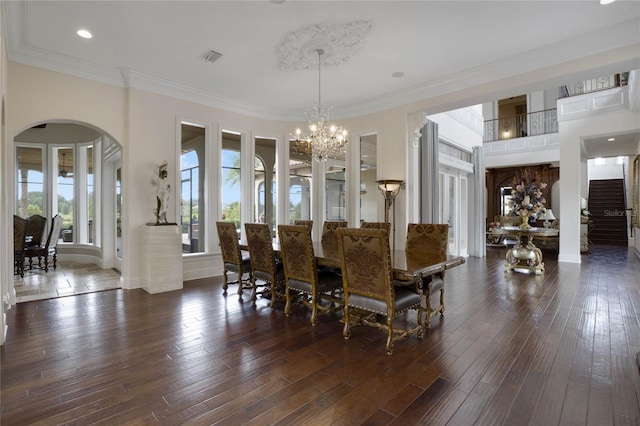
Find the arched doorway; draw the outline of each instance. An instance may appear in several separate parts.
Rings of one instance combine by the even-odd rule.
[[[25,278],[15,276],[14,287],[17,302],[64,296],[120,287],[120,274],[122,262],[120,223],[120,202],[122,193],[121,170],[122,146],[106,133],[86,123],[57,121],[36,124],[20,132],[14,139],[15,214],[26,218],[36,214],[46,217],[48,224],[55,215],[60,215],[64,223],[59,234],[51,237],[57,244],[57,269],[46,271],[36,268],[27,268]]]

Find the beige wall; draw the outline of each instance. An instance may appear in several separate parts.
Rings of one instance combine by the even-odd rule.
[[[7,61],[3,51],[2,86],[6,88],[6,138],[3,144],[3,192],[8,194],[13,182],[6,179],[6,168],[11,158],[6,154],[13,152],[13,137],[29,126],[47,121],[68,120],[90,125],[109,135],[123,147],[123,181],[125,209],[123,226],[124,240],[123,278],[125,287],[132,288],[141,286],[141,250],[140,241],[142,227],[152,218],[153,192],[149,179],[155,168],[163,159],[169,161],[175,189],[178,177],[175,172],[177,166],[178,150],[176,139],[176,124],[179,119],[196,121],[210,126],[212,147],[219,147],[219,132],[223,129],[245,133],[250,139],[255,136],[272,137],[282,141],[299,123],[262,120],[219,109],[137,89],[126,89]],[[523,85],[547,85],[548,81],[572,71],[624,62],[637,58],[637,45],[515,77],[471,85],[462,78],[459,92],[433,96],[426,100],[342,120],[354,139],[362,134],[377,133],[379,148],[377,179],[406,179],[407,161],[407,143],[414,137],[407,123],[410,114],[421,113],[433,114],[523,92]],[[191,268],[202,274],[216,271],[211,260],[215,254],[190,259],[186,272]],[[397,229],[406,229],[406,192],[402,192],[397,200]],[[212,169],[217,170],[216,157],[212,154],[209,158]],[[349,191],[359,191],[359,180],[355,181]],[[347,201],[348,208],[355,208],[355,197]],[[214,188],[217,184],[217,174],[210,181]],[[9,204],[3,214],[13,210]]]

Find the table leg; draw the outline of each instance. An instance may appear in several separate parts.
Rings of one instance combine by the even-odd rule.
[[[521,268],[530,270],[537,274],[541,274],[544,270],[544,264],[542,261],[542,251],[532,243],[533,236],[528,236],[518,235],[518,244],[512,248],[508,248],[506,254],[506,261],[504,267],[506,272],[509,272],[517,268]]]

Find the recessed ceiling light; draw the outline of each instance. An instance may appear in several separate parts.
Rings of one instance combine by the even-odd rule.
[[[91,33],[88,30],[84,29],[80,29],[77,31],[77,35],[81,37],[86,39],[90,39],[93,37]]]
[[[606,5],[614,2],[616,0],[600,0],[600,4],[602,5]]]
[[[608,138],[609,143],[610,142],[615,141],[615,138]]]
[[[397,71],[399,72],[394,72],[392,73],[392,77],[396,78],[400,78],[404,76],[405,75],[404,72],[401,72]]]

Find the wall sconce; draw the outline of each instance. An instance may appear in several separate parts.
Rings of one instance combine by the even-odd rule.
[[[405,184],[404,181],[398,180],[380,180],[376,182],[384,198],[385,202],[385,222],[389,223],[389,211],[392,205],[394,208],[393,214],[392,235],[392,241],[393,249],[395,252],[395,204],[394,202],[397,195],[399,194],[400,190],[405,188]],[[392,257],[393,260],[393,254]]]
[[[509,130],[505,130],[503,133],[503,139],[509,139],[510,137],[510,132]]]

